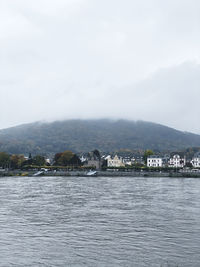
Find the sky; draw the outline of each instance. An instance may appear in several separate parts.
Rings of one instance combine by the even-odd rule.
[[[185,131],[200,133],[199,113],[200,90],[200,0],[194,0],[92,0],[1,0],[0,6],[0,128],[6,128],[15,125],[37,121],[48,121],[79,118],[83,119],[94,118],[107,118],[151,121]]]

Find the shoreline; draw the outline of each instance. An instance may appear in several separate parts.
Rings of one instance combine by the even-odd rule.
[[[35,176],[33,175],[37,172],[35,171],[26,171],[12,170],[14,171],[10,171],[0,172],[0,177],[10,177],[14,176],[21,177],[25,176],[30,177],[36,177],[40,176],[53,177],[59,176],[70,177],[152,177],[152,178],[156,177],[161,178],[159,177],[178,178],[200,178],[200,171],[199,173],[187,172],[141,172],[133,171],[129,172],[115,171],[97,171],[97,175],[87,175],[87,172],[83,171],[56,171],[58,172],[48,171],[41,174],[42,175]]]

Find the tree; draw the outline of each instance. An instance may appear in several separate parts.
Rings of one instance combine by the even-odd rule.
[[[0,167],[4,168],[8,168],[10,163],[10,158],[9,154],[8,154],[4,152],[0,152]]]
[[[78,166],[81,165],[81,162],[77,155],[70,151],[66,151],[59,153],[55,154],[54,161],[54,165],[61,166],[67,166],[74,165]]]
[[[71,159],[70,158],[69,165],[81,166],[79,165],[81,165],[81,161],[77,155],[75,153]]]
[[[46,158],[40,155],[35,155],[37,156],[33,157],[33,164],[37,166],[44,166],[46,162],[45,159]]]
[[[58,160],[58,165],[62,166],[66,166],[69,165],[69,161],[71,160],[74,155],[74,153],[70,151],[64,151],[61,155]]]
[[[144,152],[143,159],[145,163],[146,165],[147,163],[147,159],[149,156],[154,154],[155,153],[151,150],[147,150]]]
[[[30,153],[28,159],[23,162],[22,165],[22,166],[26,166],[31,165],[33,164],[33,160],[31,156],[30,158]]]
[[[25,161],[24,155],[20,155],[15,154],[11,155],[10,160],[10,162],[11,168],[16,169],[18,169],[22,167],[22,165]]]
[[[58,161],[61,156],[62,156],[62,152],[58,152],[60,153],[56,153],[54,157],[54,162],[55,164],[53,165],[58,165]]]

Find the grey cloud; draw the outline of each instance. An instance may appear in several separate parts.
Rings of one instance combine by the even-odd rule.
[[[199,89],[200,37],[199,33],[200,23],[200,2],[195,0],[188,1],[184,0],[163,1],[159,0],[128,0],[124,1],[70,0],[50,0],[20,1],[8,0],[0,3],[0,110],[0,128],[31,121],[48,119],[47,120],[70,118],[119,117],[148,120],[165,124],[184,130],[200,132],[198,124],[198,99],[200,95]]]

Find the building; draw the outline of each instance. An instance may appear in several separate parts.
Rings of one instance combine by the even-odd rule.
[[[162,161],[162,167],[168,167],[169,165],[170,155],[166,154],[164,156],[163,154]]]
[[[183,168],[184,167],[186,163],[186,159],[183,153],[179,152],[180,153],[172,153],[170,156],[169,163],[169,167],[179,168]]]
[[[143,156],[137,156],[135,159],[134,163],[136,164],[143,165],[145,164]]]
[[[80,158],[81,163],[85,163],[87,160],[86,156],[85,158],[83,154]]]
[[[193,167],[196,168],[200,168],[200,152],[196,152],[198,153],[195,153],[193,157],[191,162]]]
[[[162,167],[163,163],[163,161],[161,157],[156,155],[150,155],[147,159],[147,167]]]
[[[122,157],[118,157],[116,154],[114,157],[108,156],[107,159],[107,167],[125,167],[125,163],[124,165]]]
[[[51,165],[49,164],[51,164],[51,160],[49,158],[45,158],[46,165],[47,164]]]
[[[94,151],[88,153],[87,159],[85,166],[88,167],[94,168],[98,170],[102,168],[101,167],[102,163],[100,154],[98,150],[94,150]]]
[[[123,157],[123,161],[124,165],[126,165],[130,166],[134,164],[135,162],[135,158],[133,157]]]

